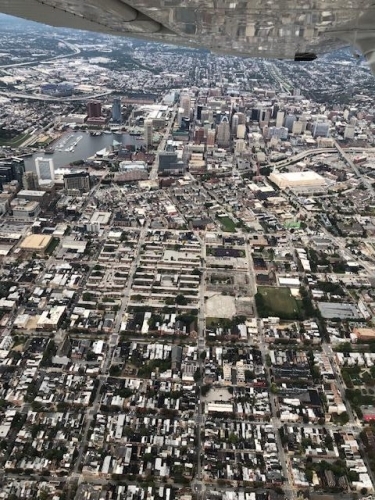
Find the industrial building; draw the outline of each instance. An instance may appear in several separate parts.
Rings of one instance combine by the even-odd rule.
[[[51,308],[50,310],[44,311],[38,320],[37,325],[37,329],[56,330],[60,325],[65,315],[66,310],[66,306],[58,306],[58,305]]]
[[[277,185],[281,190],[290,189],[303,192],[309,192],[320,191],[327,188],[327,182],[322,176],[311,170],[304,170],[306,171],[296,172],[281,173],[277,171],[272,172],[269,177],[270,181]]]
[[[51,242],[53,238],[52,236],[48,235],[33,234],[26,237],[25,238],[20,245],[21,249],[34,252],[45,252]]]

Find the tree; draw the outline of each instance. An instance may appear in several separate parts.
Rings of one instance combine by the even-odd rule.
[[[228,437],[228,442],[231,444],[237,444],[239,440],[238,436],[236,434],[232,433],[230,433]]]
[[[121,369],[119,365],[112,365],[110,368],[109,372],[110,376],[117,377],[121,374]]]
[[[39,493],[39,500],[48,500],[50,497],[48,490],[44,488],[45,489],[42,489]]]
[[[249,370],[245,370],[245,380],[246,382],[250,382],[251,380],[255,379],[255,373],[253,371]]]
[[[93,297],[94,296],[90,293],[88,292],[84,292],[82,296],[82,300],[86,302],[87,301],[91,301]]]
[[[201,373],[199,368],[197,368],[194,374],[194,381],[196,382],[200,381],[201,377]]]
[[[179,293],[176,297],[175,302],[177,305],[187,305],[188,303],[188,301],[184,295],[180,294]]]
[[[210,384],[206,384],[201,387],[201,394],[202,396],[206,396],[210,390],[211,389],[211,385]]]
[[[340,421],[341,425],[344,425],[348,423],[349,421],[349,416],[347,412],[342,412],[338,417],[338,418]]]

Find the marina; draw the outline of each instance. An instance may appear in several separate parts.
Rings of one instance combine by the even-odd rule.
[[[104,133],[101,131],[93,132],[100,135],[92,135],[91,133],[73,132],[68,132],[57,141],[48,151],[35,153],[25,158],[25,166],[27,171],[35,171],[35,159],[41,157],[52,158],[56,169],[78,161],[94,158],[97,152],[105,150],[109,153],[115,149],[119,149],[123,147],[138,149],[144,145],[143,137],[136,135],[130,135],[127,133]]]

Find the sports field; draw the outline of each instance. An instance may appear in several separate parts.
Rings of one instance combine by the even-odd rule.
[[[257,295],[256,296],[256,303],[259,316],[263,317],[274,316],[279,317],[282,319],[298,319],[301,315],[301,309],[299,304],[292,294],[289,288],[282,287],[282,288],[262,286],[259,286]]]

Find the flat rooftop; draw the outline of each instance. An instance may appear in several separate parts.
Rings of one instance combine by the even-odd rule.
[[[357,308],[354,304],[335,303],[325,302],[319,302],[318,306],[323,318],[330,319],[336,318],[341,319],[359,318],[361,315]]]
[[[45,251],[48,246],[52,240],[53,237],[49,235],[45,235],[33,234],[34,235],[27,236],[22,242],[20,246],[20,248],[27,250],[44,251]]]

